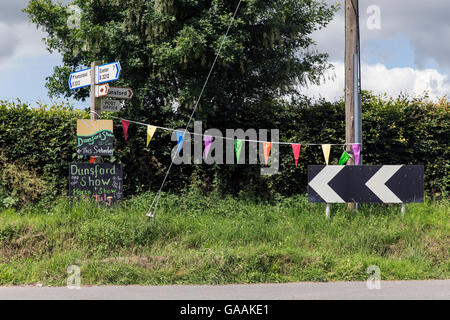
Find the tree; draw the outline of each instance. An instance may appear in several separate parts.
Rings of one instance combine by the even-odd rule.
[[[52,96],[72,96],[78,99],[86,98],[89,93],[86,88],[70,92],[67,83],[69,72],[89,65],[93,60],[105,62],[120,61],[122,68],[121,79],[113,84],[131,86],[135,91],[135,98],[122,112],[122,116],[167,126],[183,126],[196,101],[239,0],[76,0],[72,3],[81,9],[80,27],[74,28],[67,22],[71,14],[64,5],[47,0],[31,0],[25,11],[34,23],[43,28],[49,34],[45,40],[48,50],[61,52],[64,65],[55,68],[53,75],[48,78],[47,87]],[[308,82],[318,83],[323,71],[330,67],[326,54],[309,51],[313,42],[310,36],[313,31],[323,27],[331,20],[336,7],[320,1],[308,0],[243,0],[235,21],[221,51],[217,64],[200,103],[196,118],[204,121],[205,125],[221,129],[238,127],[247,123],[242,111],[257,108],[263,101],[276,100],[287,95],[298,95],[300,88]],[[138,157],[140,151],[136,151],[131,157]],[[169,156],[170,150],[165,150],[164,156]]]

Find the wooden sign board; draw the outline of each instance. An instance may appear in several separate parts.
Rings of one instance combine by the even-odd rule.
[[[113,143],[114,139],[113,130],[113,120],[99,120],[79,119],[77,122],[77,152],[79,155],[96,156],[109,156],[113,155]]]
[[[70,163],[69,168],[69,194],[71,198],[92,199],[100,203],[104,203],[108,206],[123,199],[123,172],[121,164],[103,163],[94,164],[88,163]]]

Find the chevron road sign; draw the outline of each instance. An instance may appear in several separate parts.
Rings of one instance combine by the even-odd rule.
[[[319,165],[317,166],[308,166],[308,196],[309,202],[344,203],[349,203],[353,202],[362,203],[424,203],[424,167],[419,165],[395,165],[361,166],[330,166]]]

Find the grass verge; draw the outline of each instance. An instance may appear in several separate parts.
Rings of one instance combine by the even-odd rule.
[[[42,204],[21,212],[10,209],[0,211],[0,285],[23,285],[39,283],[52,286],[66,286],[68,265],[78,265],[81,269],[81,285],[114,285],[213,284],[307,281],[336,281],[365,280],[370,276],[365,272],[370,264],[380,267],[382,280],[421,279],[450,279],[450,207],[448,201],[408,205],[406,215],[401,217],[399,205],[363,205],[358,213],[348,211],[345,205],[334,205],[332,219],[325,220],[323,204],[310,204],[304,196],[283,198],[271,203],[215,196],[203,196],[188,194],[180,196],[168,194],[163,196],[155,219],[149,220],[144,216],[153,194],[145,194],[126,201],[111,210],[88,202],[80,202],[70,205],[66,199],[60,198],[51,206]]]

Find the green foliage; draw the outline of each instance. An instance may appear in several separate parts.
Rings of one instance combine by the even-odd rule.
[[[10,192],[17,187],[22,188],[34,189],[38,194],[42,194],[39,180],[36,176],[43,179],[49,187],[47,193],[55,195],[60,194],[66,194],[67,184],[68,163],[76,158],[75,150],[76,136],[76,119],[87,117],[87,112],[73,110],[64,105],[49,106],[42,106],[38,108],[31,108],[27,105],[19,101],[15,102],[0,101],[0,152],[2,156],[1,162],[4,174],[8,174],[5,170],[10,167],[8,180],[3,180]],[[10,184],[14,176],[20,185],[14,186]],[[35,181],[34,187],[27,187],[28,181]],[[25,199],[19,199],[23,201],[30,200],[35,196]],[[21,176],[20,180],[17,175]]]
[[[21,206],[30,202],[35,202],[48,194],[50,190],[49,185],[34,172],[25,166],[8,162],[4,155],[0,153],[0,207],[7,207],[5,208]]]
[[[429,101],[402,97],[395,99],[386,99],[365,93],[363,97],[363,164],[421,164],[425,166],[425,190],[429,196],[441,198],[448,197],[449,185],[450,150],[448,143],[450,117],[448,107],[449,103],[445,100],[435,103]],[[23,104],[2,102],[0,106],[0,150],[9,162],[31,168],[51,186],[54,195],[67,192],[68,162],[83,160],[77,158],[75,149],[76,119],[89,117],[88,113],[58,106],[49,108],[32,109]],[[298,168],[295,168],[291,145],[280,146],[280,171],[272,176],[260,176],[261,165],[185,165],[175,166],[167,181],[167,190],[179,192],[183,190],[195,190],[206,195],[213,191],[225,194],[239,194],[261,198],[276,199],[276,194],[289,195],[305,193],[307,184],[307,165],[323,164],[323,156],[320,146],[309,146],[303,143]],[[325,101],[313,102],[306,98],[289,103],[265,102],[259,106],[259,111],[247,110],[243,116],[235,118],[234,128],[274,128],[280,130],[280,140],[289,142],[343,143],[345,135],[344,102],[329,103]],[[147,190],[156,190],[170,162],[165,156],[175,144],[166,132],[159,130],[147,149],[145,127],[130,125],[127,144],[124,140],[120,122],[116,120],[115,137],[115,155],[108,161],[118,161],[124,165],[125,193],[131,195]],[[337,164],[342,148],[333,147],[330,158],[331,164]]]
[[[0,211],[0,285],[41,283],[45,285],[66,285],[68,265],[78,265],[81,269],[82,285],[114,285],[211,284],[310,281],[337,281],[366,280],[368,265],[379,265],[383,280],[422,279],[447,279],[450,275],[449,237],[450,231],[450,209],[448,201],[408,205],[406,213],[402,216],[398,205],[362,205],[357,215],[343,205],[333,205],[331,221],[324,218],[324,204],[310,204],[304,196],[280,198],[272,203],[222,196],[216,193],[205,196],[190,192],[179,195],[163,194],[155,219],[148,220],[144,215],[154,195],[149,192],[127,200],[116,207],[104,208],[93,202],[75,202],[71,206],[65,198],[58,198],[52,205],[30,208],[19,215],[12,209]]]
[[[126,0],[72,1],[82,9],[80,28],[70,29],[67,25],[69,13],[63,5],[54,3],[50,0],[31,0],[25,10],[33,22],[48,33],[46,40],[48,49],[60,52],[63,58],[63,65],[54,69],[54,74],[48,79],[47,86],[51,95],[73,96],[78,99],[88,97],[88,88],[70,91],[67,84],[69,74],[78,68],[89,67],[92,61],[108,62],[120,61],[122,68],[121,78],[113,85],[133,87],[135,97],[126,103],[119,116],[166,127],[183,127],[196,102],[230,23],[238,1],[206,0]],[[226,40],[198,107],[195,119],[203,121],[205,127],[223,129],[236,127],[235,119],[250,120],[242,118],[249,109],[257,113],[262,101],[281,98],[288,94],[297,95],[300,87],[308,82],[318,82],[324,70],[331,66],[326,62],[327,55],[307,50],[313,43],[310,36],[312,32],[325,26],[331,20],[336,7],[321,1],[301,0],[244,0]],[[166,133],[157,134],[149,148],[145,148],[145,129],[131,126],[129,135],[140,138],[130,139],[126,146],[121,139],[117,144],[118,157],[123,160],[127,170],[127,180],[132,192],[153,188],[161,182],[171,157],[170,149],[166,147],[171,137]],[[175,167],[168,185],[170,189],[183,189],[185,180],[181,177],[191,175],[191,168]]]

